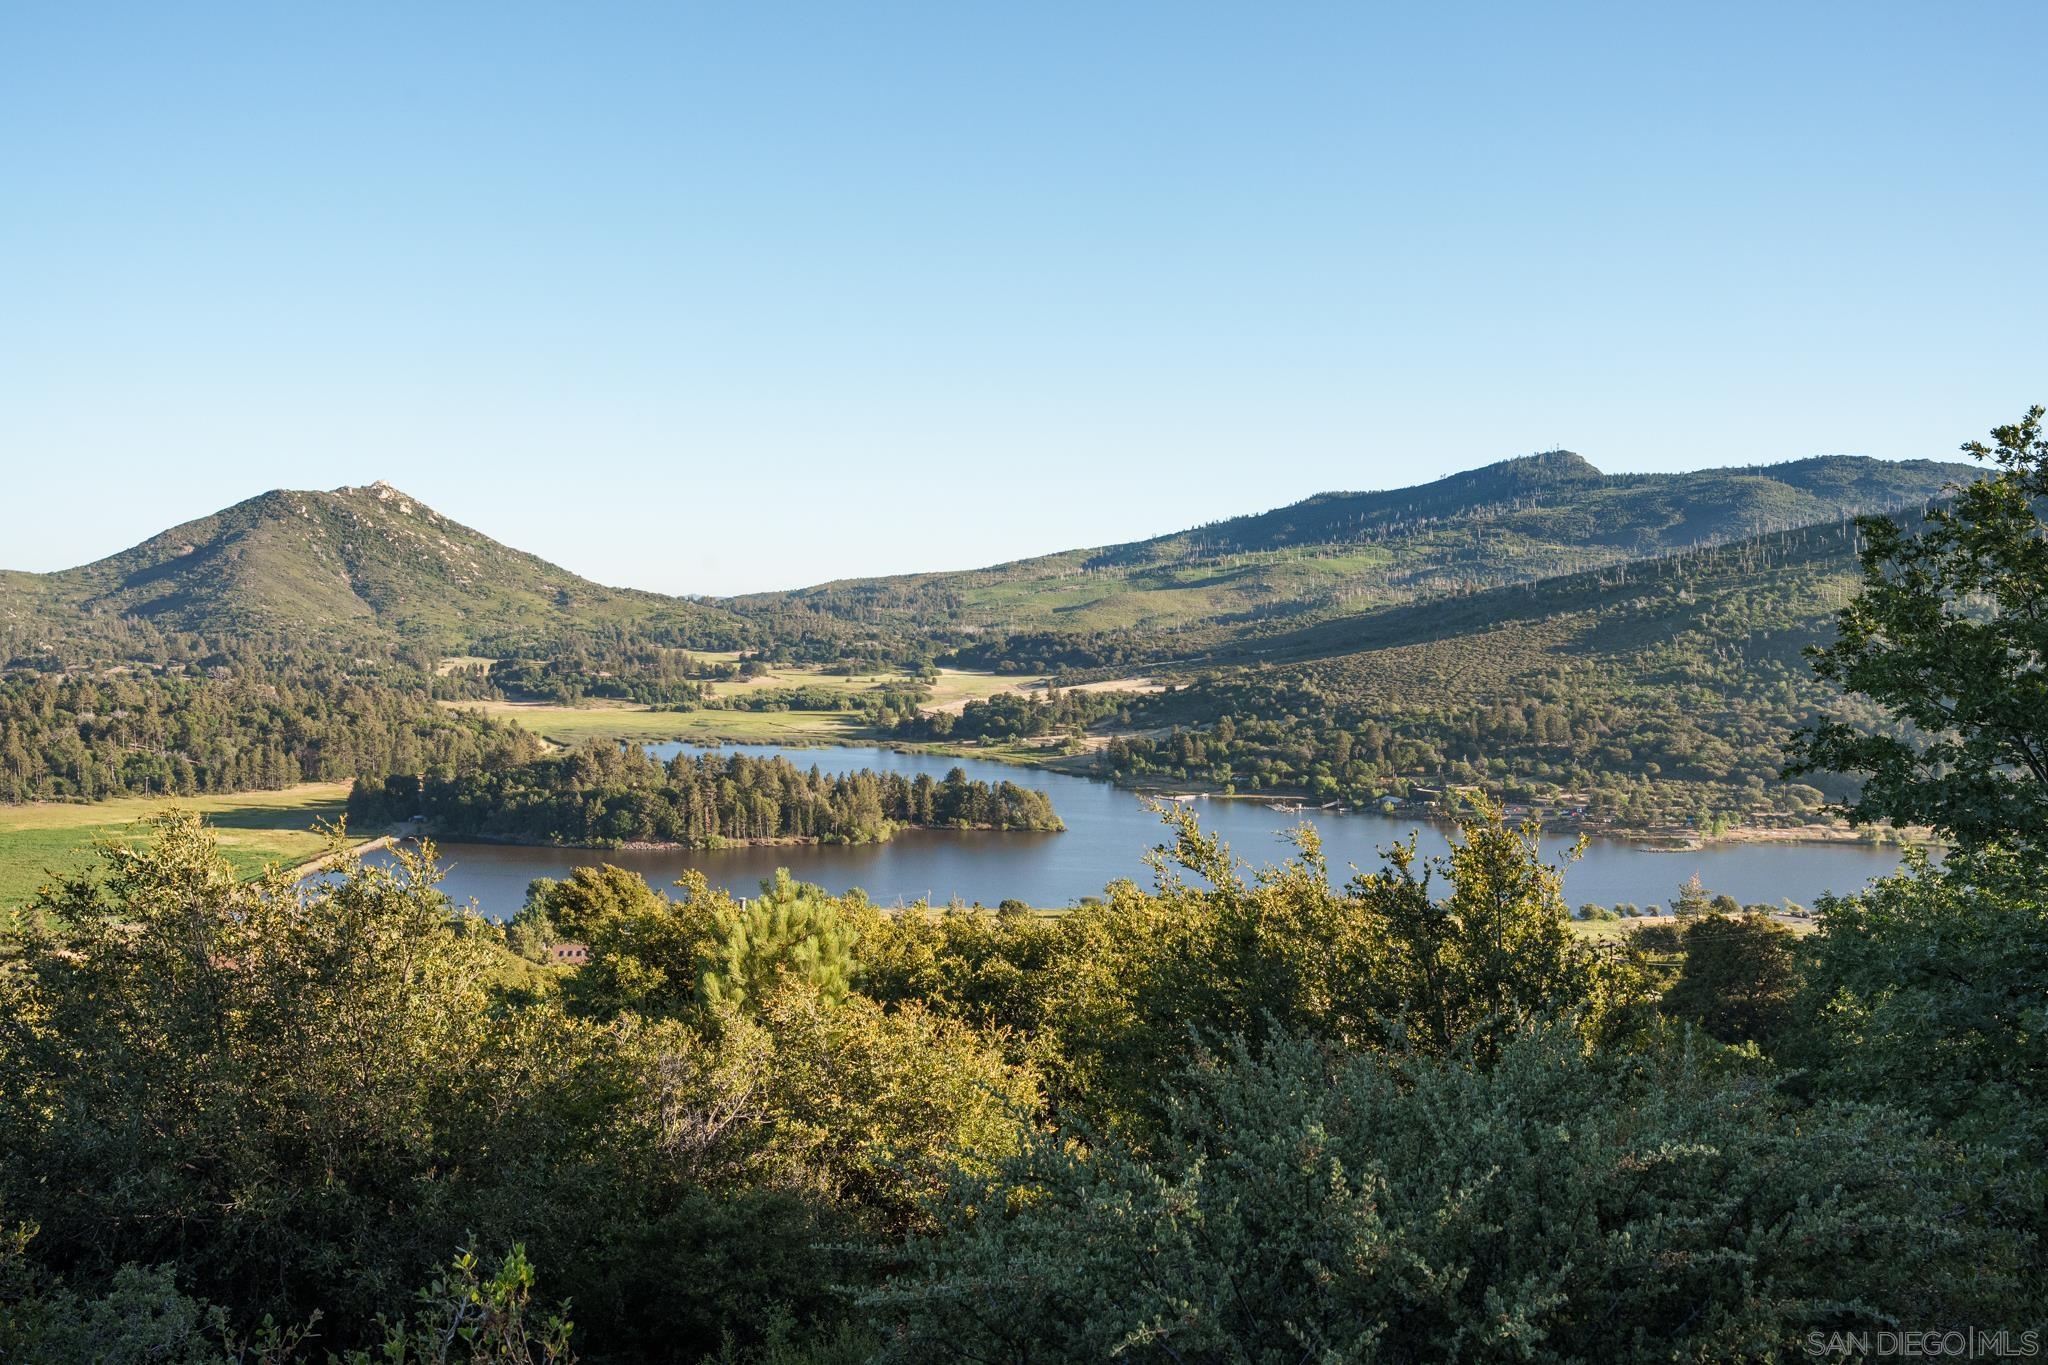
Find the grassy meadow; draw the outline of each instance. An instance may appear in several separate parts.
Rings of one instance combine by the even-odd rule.
[[[706,685],[711,697],[723,699],[759,692],[801,687],[822,689],[845,694],[856,694],[892,687],[910,687],[918,684],[911,676],[896,672],[844,675],[827,672],[810,665],[779,666],[752,679],[714,681]],[[969,700],[981,700],[997,694],[1024,691],[1044,685],[1042,678],[955,669],[940,669],[937,680],[930,686],[933,696],[928,708],[956,711]]]
[[[462,701],[441,703],[452,710],[479,710],[498,719],[513,721],[553,743],[568,746],[592,740],[784,743],[852,742],[866,735],[857,713],[830,711],[787,711],[757,712],[730,710],[660,711],[629,703],[596,703],[578,706],[498,701]]]
[[[138,842],[142,820],[172,805],[201,812],[218,833],[221,848],[239,873],[252,877],[271,861],[302,862],[319,855],[325,840],[314,828],[318,823],[338,820],[345,811],[347,784],[319,782],[277,791],[179,798],[123,797],[90,804],[40,803],[0,807],[0,910],[22,907],[55,876],[76,871],[93,862],[95,842],[101,838]]]
[[[784,664],[750,678],[707,681],[704,685],[709,695],[718,700],[756,693],[803,687],[819,689],[841,694],[857,694],[888,686],[907,686],[911,682],[904,674],[893,672],[848,675],[827,672],[814,666]]]
[[[938,677],[931,687],[933,695],[925,710],[958,712],[970,701],[984,700],[997,695],[1032,691],[1042,688],[1046,680],[1042,678],[953,669],[940,669]]]
[[[824,710],[755,711],[713,708],[689,711],[658,710],[636,703],[595,701],[570,706],[535,701],[442,701],[441,705],[452,710],[476,710],[502,720],[511,720],[555,744],[572,745],[592,740],[810,744],[853,743],[879,738],[855,712]],[[713,698],[731,698],[753,693],[806,687],[853,695],[883,687],[911,685],[912,679],[900,673],[841,675],[806,666],[784,666],[749,680],[718,681],[708,685]],[[934,684],[928,709],[958,711],[969,701],[1042,686],[1044,679],[944,668]]]

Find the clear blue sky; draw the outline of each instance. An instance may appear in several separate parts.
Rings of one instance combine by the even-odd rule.
[[[46,570],[92,558],[260,490],[389,480],[463,521],[603,581],[675,591],[733,592],[853,574],[968,565],[1158,532],[1335,488],[1389,487],[1560,444],[1611,470],[1671,469],[1839,452],[1933,457],[2048,394],[2042,282],[2048,259],[2048,4],[1011,4],[106,4],[17,0],[0,11],[0,567]]]

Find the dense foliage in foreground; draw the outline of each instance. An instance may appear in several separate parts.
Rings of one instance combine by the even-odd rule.
[[[1916,535],[1884,518],[1861,519],[1863,591],[1839,616],[1839,639],[1814,653],[1816,672],[1846,689],[1873,698],[1912,727],[1907,734],[1870,733],[1839,722],[1818,726],[1805,738],[1803,768],[1861,772],[1868,778],[1856,811],[1861,818],[1901,818],[1942,828],[1967,841],[2014,839],[2048,850],[2048,436],[2041,425],[2048,412],[2036,405],[2019,422],[1993,429],[1993,445],[1971,441],[1963,448],[1998,471],[1963,488],[1949,507],[1933,509]]]
[[[857,843],[888,839],[898,827],[1047,830],[1063,828],[1044,793],[1008,782],[969,781],[957,767],[943,781],[863,770],[836,776],[799,768],[784,757],[681,753],[662,764],[640,748],[592,743],[564,756],[456,776],[394,777],[380,783],[358,781],[350,797],[349,816],[362,829],[421,816],[443,837],[499,839],[598,846],[645,840],[712,847],[723,841],[783,839]]]
[[[1754,1040],[1732,1049],[1659,1009],[1656,973],[1627,947],[1589,947],[1569,932],[1555,872],[1498,815],[1474,819],[1451,857],[1425,868],[1404,852],[1346,889],[1331,885],[1316,853],[1254,878],[1184,824],[1152,890],[1121,883],[1104,904],[1059,917],[913,911],[895,916],[780,879],[745,906],[695,880],[672,898],[612,869],[547,884],[507,930],[455,912],[421,860],[307,884],[238,883],[189,817],[52,897],[62,938],[27,936],[0,993],[0,1293],[0,1359],[87,1360],[153,1332],[176,1341],[148,1358],[215,1362],[275,1324],[272,1359],[322,1358],[459,1318],[528,1347],[396,1359],[543,1359],[546,1340],[593,1361],[951,1359],[1152,1360],[1449,1358],[1650,1359],[1788,1355],[1806,1332],[1875,1323],[2015,1323],[2042,1289],[2037,1000],[2044,876],[2007,863],[1996,906],[2030,908],[2032,930],[1959,943],[1907,908],[1974,873],[1921,868],[1830,912],[1769,1047],[1808,1068],[1793,1086]],[[530,966],[510,952],[575,935],[591,960],[570,973]],[[1967,1040],[1966,1070],[1938,1097],[1921,1086],[1922,1054]],[[1907,1000],[1873,965],[1902,949],[1925,958]]]

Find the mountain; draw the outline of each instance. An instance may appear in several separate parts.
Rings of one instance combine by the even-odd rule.
[[[613,624],[699,633],[741,629],[728,613],[690,601],[602,586],[463,526],[383,482],[328,491],[272,491],[171,529],[106,559],[48,575],[0,575],[0,604],[8,613],[142,619],[168,630],[221,633],[275,630],[342,637],[370,635],[455,646]]]
[[[775,642],[807,659],[965,645],[985,650],[1010,637],[1114,640],[1121,658],[1181,656],[1406,602],[1431,600],[1695,550],[1875,511],[1920,507],[1970,466],[1839,457],[1678,474],[1609,475],[1563,450],[1510,460],[1405,489],[1321,494],[1285,507],[1127,544],[1071,551],[978,570],[830,583],[797,591],[704,602],[599,585],[453,521],[384,482],[323,492],[275,490],[174,528],[104,560],[52,574],[0,573],[0,629],[22,643],[103,623],[222,635],[264,632],[414,644],[455,653],[538,653],[565,631],[717,649]],[[1089,662],[1054,649],[1036,656],[1046,662]],[[1026,656],[996,653],[984,662],[1022,663]]]
[[[1670,554],[1867,513],[1918,507],[1976,471],[1964,464],[1826,456],[1786,463],[1669,474],[1603,474],[1579,455],[1560,450],[1498,463],[1414,487],[1386,491],[1325,493],[1278,509],[1127,544],[1060,553],[979,570],[836,582],[794,592],[737,599],[736,607],[754,612],[798,609],[864,622],[900,620],[925,629],[1046,630],[1072,633],[1199,630],[1322,611],[1347,611],[1579,572],[1633,559]]]

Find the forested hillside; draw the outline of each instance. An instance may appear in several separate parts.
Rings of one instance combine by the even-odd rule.
[[[798,607],[872,625],[907,622],[926,629],[968,628],[997,634],[1050,632],[1084,642],[1091,636],[1153,632],[1152,652],[1183,650],[1247,624],[1319,611],[1343,611],[1566,574],[1879,511],[1917,507],[1972,471],[1964,465],[1926,461],[1895,463],[1842,456],[1678,474],[1604,475],[1577,455],[1561,451],[1504,462],[1418,487],[1381,492],[1324,494],[1277,510],[1126,545],[1068,552],[974,571],[831,583],[794,593],[735,599],[734,607],[750,613]]]
[[[444,655],[518,656],[567,679],[546,685],[672,701],[696,695],[661,671],[679,645],[706,649],[775,648],[798,657],[834,660],[853,647],[847,627],[766,629],[715,605],[600,586],[466,528],[384,484],[322,492],[273,491],[168,531],[112,557],[53,574],[0,573],[0,801],[207,793],[283,787],[299,781],[463,771],[533,757],[538,745],[522,731],[438,709],[437,695],[463,695],[462,676],[445,676]]]
[[[1821,802],[1822,790],[1778,783],[1784,750],[1799,728],[1827,715],[1878,723],[1875,711],[1859,713],[1813,676],[1801,652],[1833,635],[1831,616],[1853,590],[1853,529],[1828,525],[1668,559],[1314,626],[1256,647],[1270,665],[1203,675],[1189,691],[1157,703],[1160,720],[1177,715],[1205,726],[1196,736],[1113,744],[1109,762],[1123,772],[1161,772],[1359,800],[1417,785],[1475,784],[1523,800],[1548,800],[1635,827],[1673,819],[1698,825],[1770,812],[1799,815]]]
[[[152,633],[125,643],[113,658],[92,649],[42,653],[0,673],[0,801],[91,799],[130,794],[174,796],[280,788],[303,781],[346,780],[363,773],[460,772],[531,757],[538,747],[532,735],[474,714],[455,714],[433,705],[430,668],[401,650],[370,655],[336,654],[275,639],[229,643]]]
[[[902,728],[905,735],[1003,740],[1065,732],[1110,735],[1100,761],[1121,779],[1204,784],[1242,792],[1279,791],[1356,804],[1462,784],[1582,812],[1587,822],[1639,828],[1673,822],[1701,828],[1771,816],[1799,817],[1849,789],[1823,774],[1793,785],[1778,780],[1791,735],[1824,716],[1876,727],[1878,714],[1841,697],[1812,676],[1803,651],[1833,637],[1833,614],[1855,589],[1857,529],[1833,523],[1591,572],[1327,619],[1293,629],[1246,634],[1191,661],[1151,670],[1171,687],[1154,694],[1070,693],[1034,701],[1000,698]]]

